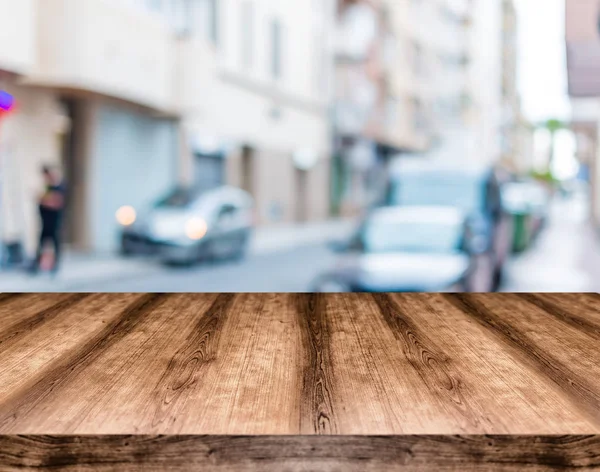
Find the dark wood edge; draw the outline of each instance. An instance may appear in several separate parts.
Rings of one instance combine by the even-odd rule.
[[[487,436],[479,435],[457,436],[425,435],[387,436],[215,436],[178,435],[174,436],[126,435],[90,435],[72,436],[13,435],[0,437],[0,471],[27,470],[110,470],[129,471],[148,470],[201,471],[246,470],[385,470],[516,470],[600,470],[600,435],[586,436]]]

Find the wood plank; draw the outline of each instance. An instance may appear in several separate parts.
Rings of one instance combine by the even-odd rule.
[[[22,337],[28,335],[32,329],[53,319],[71,306],[87,298],[87,294],[37,294],[25,297],[24,294],[2,294],[0,301],[0,353],[5,351]]]
[[[409,370],[403,370],[405,359],[394,346],[395,340],[392,333],[387,329],[373,305],[370,297],[358,295],[333,295],[321,295],[325,300],[329,330],[331,331],[332,371],[335,382],[335,390],[334,405],[338,413],[339,433],[348,434],[375,434],[384,432],[386,434],[401,434],[410,429],[418,430],[423,427],[424,419],[419,408],[410,412],[410,406],[419,403],[419,392],[410,388],[419,382],[418,376]]]
[[[265,434],[268,430],[274,434],[297,434],[299,421],[298,386],[298,367],[299,362],[298,343],[299,331],[296,326],[291,296],[266,294],[237,294],[224,322],[221,340],[200,385],[191,394],[189,407],[176,430],[190,435],[201,431],[205,434]]]
[[[85,298],[85,306],[80,305],[82,298],[69,298],[58,302],[54,296],[47,297],[50,303],[39,303],[39,297],[32,295],[30,309],[13,312],[21,317],[21,322],[10,316],[0,319],[0,327],[5,344],[0,353],[0,410],[9,396],[19,395],[21,387],[28,389],[56,363],[61,361],[70,350],[75,349],[90,336],[105,329],[106,323],[119,314],[119,308],[130,300],[131,296],[114,296],[98,294]],[[61,309],[55,310],[58,305]]]
[[[136,328],[146,311],[164,301],[166,297],[156,294],[148,294],[117,298],[118,303],[110,306],[108,313],[101,311],[101,315],[109,314],[110,319],[105,321],[104,316],[96,317],[91,320],[88,318],[96,313],[94,308],[101,309],[92,304],[86,309],[76,315],[86,317],[84,325],[94,327],[92,337],[86,336],[82,339],[78,331],[66,337],[61,330],[61,338],[71,341],[75,338],[79,343],[75,348],[70,345],[60,344],[60,356],[54,355],[54,361],[46,363],[46,369],[38,370],[37,375],[30,378],[23,378],[27,382],[0,402],[0,431],[12,432],[24,418],[32,418],[32,423],[38,424],[45,416],[45,412],[59,405],[41,406],[49,395],[52,395],[55,390],[68,383],[81,372],[91,365],[101,354]],[[78,402],[86,402],[88,392],[79,391],[78,395],[66,400],[71,404]],[[44,329],[39,334],[43,338],[39,340],[40,344],[47,341]],[[126,301],[124,310],[118,309]],[[4,357],[1,362],[4,368]],[[0,372],[6,372],[3,367]],[[77,324],[82,324],[80,319]]]
[[[162,295],[163,301],[152,304],[143,299],[136,298],[138,304],[129,306],[120,312],[117,322],[131,315],[132,310],[139,309],[140,303],[145,303],[143,309],[136,312],[136,329],[123,329],[121,342],[115,342],[110,346],[104,346],[102,352],[94,351],[95,361],[70,372],[68,376],[37,404],[36,412],[45,414],[21,415],[14,423],[10,431],[23,434],[41,429],[53,434],[72,432],[79,434],[105,434],[126,430],[135,432],[141,425],[141,414],[149,404],[157,405],[154,398],[157,394],[155,387],[174,354],[193,327],[190,318],[199,312],[203,314],[217,296],[210,295],[182,296],[178,295]],[[88,351],[86,345],[72,353],[72,362],[78,362],[78,358],[84,359]],[[96,335],[97,340],[115,331],[110,328]],[[85,392],[85,401],[72,402],[81,392]],[[140,414],[130,415],[133,410]]]
[[[580,329],[553,316],[549,316],[547,312],[519,297],[501,294],[472,294],[468,296],[460,294],[448,294],[445,298],[470,317],[493,332],[496,337],[512,349],[515,356],[530,367],[534,371],[540,373],[553,383],[557,392],[562,395],[589,417],[596,427],[600,427],[600,391],[598,387],[600,376],[600,352],[594,339]]]
[[[557,392],[552,382],[529,365],[515,359],[511,350],[488,329],[473,321],[468,315],[447,302],[443,294],[396,294],[389,297],[395,301],[396,313],[402,312],[405,319],[413,326],[418,326],[421,331],[435,336],[436,350],[424,350],[425,342],[415,346],[422,349],[421,357],[427,361],[424,371],[424,378],[428,379],[430,390],[440,390],[439,399],[449,408],[468,417],[477,414],[474,424],[465,423],[465,434],[472,434],[476,431],[483,434],[509,434],[517,429],[523,434],[559,434],[566,430],[579,434],[588,434],[598,431],[597,425],[587,415],[564,398],[563,392]],[[433,431],[430,426],[424,433],[437,434],[443,431]],[[447,417],[450,412],[443,412],[441,417]],[[411,335],[415,344],[419,341]],[[435,379],[439,384],[436,388]]]
[[[600,296],[591,294],[203,294],[0,294],[0,435],[0,470],[165,470],[241,470],[550,470],[555,469],[600,470]]]
[[[554,294],[518,294],[517,296],[542,309],[545,313],[549,314],[573,327],[580,330],[589,336],[600,342],[600,309],[598,308],[600,303],[600,297],[596,294],[574,294],[569,296]]]

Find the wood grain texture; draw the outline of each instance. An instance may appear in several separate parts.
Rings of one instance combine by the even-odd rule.
[[[0,470],[166,470],[186,470],[187,463],[204,470],[600,470],[600,296],[591,294],[107,294],[0,294],[0,436]]]
[[[37,471],[41,470],[94,471],[224,471],[230,472],[247,471],[338,471],[342,472],[383,471],[421,472],[426,471],[458,472],[467,471],[521,471],[598,470],[600,466],[600,436],[542,436],[534,440],[526,436],[381,436],[377,437],[349,436],[139,436],[0,436],[0,464],[4,464],[3,471]]]

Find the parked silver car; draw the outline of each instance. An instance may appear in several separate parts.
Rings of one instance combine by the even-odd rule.
[[[162,261],[170,263],[192,263],[197,261],[242,258],[245,254],[254,224],[254,201],[248,193],[238,188],[225,186],[206,192],[198,192],[191,189],[179,188],[157,202],[148,210],[139,214],[136,209],[125,206],[119,209],[116,216],[121,229],[121,251],[124,255],[143,254],[156,254]]]
[[[315,292],[434,292],[438,291],[455,292],[472,291],[477,277],[481,277],[477,269],[477,257],[486,250],[486,241],[470,229],[467,216],[455,207],[416,207],[391,207],[374,210],[365,220],[349,242],[335,244],[333,249],[341,254],[335,266],[317,279],[313,287]]]

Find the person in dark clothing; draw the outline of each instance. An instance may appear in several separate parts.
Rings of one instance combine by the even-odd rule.
[[[52,244],[54,248],[54,262],[52,270],[53,274],[57,272],[60,258],[61,246],[60,236],[61,230],[61,225],[65,203],[65,188],[56,171],[49,167],[45,167],[42,169],[45,185],[45,190],[39,201],[39,208],[41,223],[41,233],[36,257],[31,268],[31,273],[37,273],[41,262],[45,244],[48,242]]]

